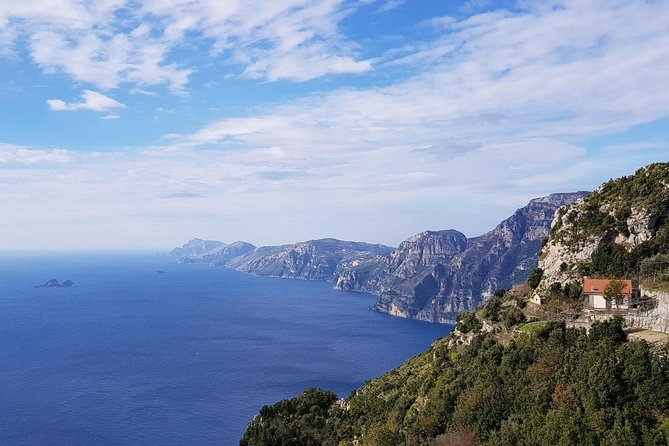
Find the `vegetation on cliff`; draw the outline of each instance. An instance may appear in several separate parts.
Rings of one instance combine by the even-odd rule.
[[[591,324],[590,330],[567,328],[565,322],[538,321],[526,323],[525,298],[539,291],[548,297],[539,311],[559,315],[578,311],[582,303],[581,276],[592,275],[620,278],[642,273],[662,285],[669,268],[669,163],[657,163],[639,170],[633,175],[608,182],[591,195],[558,211],[538,268],[529,272],[527,286],[510,291],[498,290],[484,306],[475,311],[459,313],[454,333],[434,343],[431,349],[339,401],[333,393],[312,388],[297,398],[264,407],[248,428],[240,445],[409,446],[431,445],[520,446],[588,445],[599,446],[669,445],[669,350],[653,350],[645,341],[628,342],[620,318]],[[607,290],[613,299],[621,290]]]
[[[549,288],[556,284],[563,286],[579,282],[583,277],[622,278],[642,279],[652,275],[654,280],[669,269],[669,163],[655,163],[639,169],[632,175],[611,180],[586,197],[557,211],[549,236],[539,256],[539,266],[544,273],[537,291],[545,294],[553,291]]]
[[[566,328],[563,322],[543,323],[517,334],[509,342],[501,343],[493,333],[479,333],[464,344],[458,344],[458,333],[437,341],[430,350],[409,360],[402,366],[356,391],[347,399],[338,401],[333,393],[311,389],[297,398],[264,407],[250,425],[240,444],[244,446],[299,445],[393,445],[547,445],[667,445],[669,430],[669,361],[665,355],[653,353],[644,341],[627,342],[620,319],[595,323],[589,331]]]
[[[669,184],[669,163],[655,163],[639,169],[632,175],[610,180],[583,200],[582,206],[569,206],[561,208],[558,212],[558,219],[551,229],[551,235],[558,238],[568,237],[572,242],[577,242],[591,235],[604,234],[613,231],[630,236],[628,220],[633,214],[634,210],[644,210],[649,214],[661,218],[660,227],[665,221],[669,208],[669,198],[667,191]],[[568,231],[562,231],[562,216],[571,226]]]

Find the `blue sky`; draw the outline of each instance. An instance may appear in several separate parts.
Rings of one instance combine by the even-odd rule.
[[[257,244],[276,244],[329,236],[395,245],[412,234],[427,229],[457,228],[471,237],[486,232],[530,199],[550,193],[592,189],[612,177],[633,173],[637,168],[669,157],[669,1],[595,1],[295,0],[24,0],[0,3],[0,208],[0,249],[167,249],[195,236],[225,241],[244,240]]]

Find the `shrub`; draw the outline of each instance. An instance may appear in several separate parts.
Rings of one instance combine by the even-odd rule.
[[[528,276],[527,284],[530,288],[535,289],[539,286],[540,283],[543,276],[543,269],[539,268],[538,268],[531,270]]]

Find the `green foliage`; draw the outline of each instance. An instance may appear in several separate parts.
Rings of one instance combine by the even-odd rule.
[[[582,330],[566,328],[564,323],[529,323],[520,328],[529,334],[517,337],[506,346],[499,344],[491,334],[480,334],[467,346],[448,348],[448,339],[437,341],[431,350],[411,359],[403,365],[352,394],[345,405],[334,404],[334,395],[316,391],[262,410],[260,414],[250,425],[241,445],[310,444],[317,440],[324,446],[381,445],[408,446],[482,445],[495,446],[657,445],[667,444],[669,429],[669,359],[665,356],[653,354],[645,342],[626,342],[620,318],[594,324],[589,334]],[[315,417],[305,419],[313,406]],[[327,413],[325,420],[319,417]]]
[[[563,296],[573,301],[581,301],[582,297],[583,290],[581,282],[570,282],[564,285],[562,290]]]
[[[605,340],[618,344],[627,340],[627,336],[623,330],[623,318],[617,314],[613,319],[606,321],[598,321],[594,322],[590,329],[590,339],[594,342],[598,342]]]
[[[557,295],[562,293],[562,286],[560,282],[554,282],[550,285],[549,290],[551,294],[553,294]]]
[[[249,426],[240,442],[240,446],[316,446],[321,445],[328,435],[325,431],[327,417],[331,406],[337,399],[336,394],[312,388],[307,390],[297,398],[282,401],[271,406],[264,406],[254,421]]]
[[[543,269],[539,268],[538,268],[531,270],[528,277],[527,284],[530,288],[535,289],[538,287],[540,283],[543,276]]]
[[[519,308],[514,305],[512,305],[504,308],[501,313],[500,318],[501,321],[507,329],[509,329],[525,321],[525,316],[523,312]]]
[[[479,320],[474,312],[461,312],[457,317],[456,329],[463,333],[467,333],[471,331],[481,330],[483,324]]]
[[[537,321],[533,322],[530,322],[523,325],[518,328],[519,331],[525,333],[536,333],[540,331],[545,329],[547,327],[548,323],[543,321]]]
[[[618,304],[622,303],[623,297],[623,292],[625,288],[625,282],[615,280],[608,283],[604,290],[604,298],[608,301],[614,302]]]
[[[492,298],[488,302],[481,313],[483,318],[489,320],[493,322],[500,322],[500,313],[504,302],[504,298],[505,290],[497,290]]]
[[[564,242],[570,242],[576,244],[592,235],[613,232],[629,235],[627,231],[627,220],[631,214],[633,208],[644,209],[655,215],[665,215],[669,204],[665,185],[669,183],[669,163],[656,163],[640,169],[633,175],[619,178],[606,183],[597,191],[585,198],[583,205],[578,208],[572,207],[561,208],[557,213],[560,218],[565,217],[570,226],[569,230],[565,231],[561,221],[552,228],[551,236]]]
[[[640,270],[642,274],[646,276],[655,275],[669,270],[669,255],[665,254],[657,254],[653,256],[643,259],[640,263]]]

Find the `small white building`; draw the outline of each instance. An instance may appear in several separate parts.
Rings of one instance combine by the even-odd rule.
[[[630,308],[633,289],[633,285],[631,280],[604,279],[593,279],[585,278],[583,284],[583,293],[586,298],[585,307],[591,310],[600,311],[623,311]],[[605,299],[605,290],[612,282],[618,282],[622,284],[618,299],[612,300]]]

